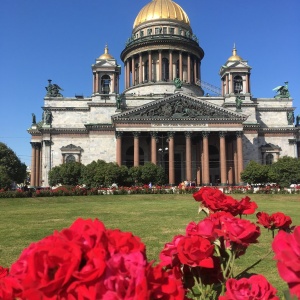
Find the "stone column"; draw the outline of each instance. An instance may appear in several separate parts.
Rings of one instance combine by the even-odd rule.
[[[119,166],[123,165],[122,164],[122,136],[123,132],[117,131],[116,134],[116,161]]]
[[[192,133],[190,132],[185,132],[186,148],[186,180],[188,181],[192,181],[192,167],[191,150],[191,137]]]
[[[176,185],[175,184],[175,170],[174,153],[174,138],[175,132],[168,132],[169,150],[169,184],[172,186]]]
[[[130,59],[132,59],[131,63],[132,69],[132,86],[135,86],[136,85],[135,78],[135,63],[134,56]]]
[[[156,165],[157,163],[157,132],[153,132],[149,133],[151,134],[151,162]]]
[[[226,77],[226,94],[229,94],[229,76],[227,73],[225,79]]]
[[[233,185],[234,166],[233,157],[233,144],[232,140],[227,143],[227,158],[228,156],[227,163],[227,171],[228,181],[228,185]]]
[[[35,152],[36,148],[36,143],[32,142],[30,143],[32,148],[32,149],[31,153],[32,151],[31,158],[31,175],[30,184],[31,186],[35,186],[36,184],[36,150]]]
[[[226,133],[224,132],[219,132],[220,144],[220,165],[221,181],[221,185],[224,186],[227,184],[227,175],[226,158],[226,144],[225,137]]]
[[[234,93],[234,88],[233,75],[234,74],[230,73],[230,93]]]
[[[173,79],[173,54],[172,50],[169,50],[169,80],[172,81],[173,81],[174,77]]]
[[[99,93],[99,74],[96,70],[96,76],[95,74],[96,80],[95,93]]]
[[[126,71],[125,75],[126,73],[125,79],[125,83],[126,89],[130,87],[130,64],[129,59],[127,59],[126,64]]]
[[[140,132],[133,132],[134,138],[134,167],[139,166],[139,140]]]
[[[244,134],[240,131],[236,133],[237,137],[237,159],[238,175],[237,173],[238,184],[242,184],[241,175],[242,170],[243,172],[243,149],[242,134]]]
[[[143,75],[142,60],[142,53],[140,53],[139,56],[139,83],[142,83],[143,81]]]
[[[152,55],[151,51],[148,51],[148,62],[149,74],[148,81],[153,81],[152,74]]]
[[[239,181],[238,178],[238,166],[237,149],[237,141],[236,138],[233,142],[233,156],[234,172],[234,185],[237,185]]]
[[[93,72],[93,93],[97,92],[96,91],[96,72]]]
[[[158,81],[161,81],[162,79],[162,51],[160,50],[158,51],[159,55],[159,68]]]
[[[43,181],[42,186],[49,186],[48,178],[48,174],[50,170],[51,166],[51,144],[52,144],[51,140],[44,140],[44,146],[43,144],[44,149],[43,158]],[[36,164],[37,166],[37,163]]]
[[[180,50],[179,55],[179,77],[182,82],[183,79],[183,62],[182,57],[182,53]]]
[[[202,131],[203,141],[203,185],[208,185],[210,184],[210,180],[209,163],[209,142],[208,140],[209,136],[209,132],[204,131],[203,133]]]
[[[245,93],[249,93],[249,81],[248,74],[246,74],[245,85],[246,85],[245,88]]]
[[[188,53],[187,60],[187,79],[188,83],[191,83],[191,60],[190,53]]]
[[[194,61],[194,67],[193,65],[194,69],[194,81],[196,84],[198,79],[197,76],[197,58],[195,58]]]
[[[197,181],[196,183],[197,185],[201,185],[201,180],[202,176],[201,172],[202,168],[202,142],[200,139],[196,149],[197,153],[196,152],[197,162],[196,181]]]

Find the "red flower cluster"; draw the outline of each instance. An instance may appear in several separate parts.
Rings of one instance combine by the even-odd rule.
[[[218,300],[244,300],[248,299],[263,300],[279,300],[280,298],[276,296],[276,289],[266,280],[264,276],[260,275],[254,275],[249,278],[243,278],[239,280],[231,279],[227,280],[226,285],[226,292],[224,296],[220,296]]]
[[[160,255],[161,264],[167,267],[167,269],[175,269],[180,271],[184,282],[188,282],[187,278],[191,278],[196,274],[201,277],[201,282],[208,284],[218,283],[225,279],[227,274],[222,274],[221,269],[222,260],[229,259],[228,251],[232,252],[235,258],[245,253],[247,247],[252,243],[256,243],[260,233],[260,228],[249,221],[236,218],[229,213],[223,212],[219,212],[210,215],[198,223],[193,222],[189,223],[186,229],[186,234],[175,236],[172,242],[166,244]],[[194,280],[190,283],[193,287]]]
[[[8,299],[20,298],[24,300],[29,299],[64,299],[73,300],[80,299],[84,300],[99,299],[115,300],[120,299],[184,299],[185,292],[180,278],[171,270],[164,270],[160,265],[153,267],[151,263],[147,262],[144,245],[139,238],[129,233],[114,230],[106,229],[103,223],[98,220],[88,220],[78,219],[70,227],[45,238],[38,242],[32,244],[22,252],[21,256],[11,267],[9,274],[2,269],[3,276],[0,280],[0,299]]]
[[[300,300],[300,226],[296,226],[293,233],[288,233],[284,231],[281,231],[276,235],[272,244],[272,247],[275,254],[275,260],[277,260],[277,266],[279,274],[282,278],[288,284],[291,294],[296,296]]]
[[[271,230],[280,229],[285,230],[289,230],[292,223],[292,222],[291,218],[283,213],[280,212],[274,213],[270,215],[264,212],[260,212],[256,214],[256,215],[258,219],[257,223],[262,225],[266,228],[270,229]]]
[[[220,211],[229,212],[234,216],[246,214],[253,214],[258,206],[255,202],[251,202],[249,197],[247,196],[239,201],[238,201],[230,196],[228,196],[223,193],[219,189],[215,189],[208,187],[203,187],[197,192],[193,194],[194,199],[199,202],[211,211],[214,212]]]

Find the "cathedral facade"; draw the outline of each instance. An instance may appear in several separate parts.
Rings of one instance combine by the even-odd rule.
[[[192,30],[188,16],[180,6],[171,0],[153,0],[142,8],[135,19],[131,36],[120,56],[122,60],[125,86],[124,91],[119,91],[121,67],[115,58],[109,54],[108,46],[92,66],[93,91],[90,98],[79,96],[69,98],[62,95],[59,86],[49,81],[43,107],[43,118],[39,123],[33,118],[32,124],[28,131],[31,135],[32,158],[31,167],[31,186],[48,186],[48,173],[53,167],[73,161],[81,162],[85,165],[99,159],[108,162],[115,162],[120,165],[138,166],[148,162],[161,165],[168,175],[169,185],[175,185],[184,180],[195,181],[197,185],[242,185],[240,174],[249,161],[253,160],[263,164],[271,164],[283,156],[299,157],[299,127],[295,126],[293,101],[288,93],[288,83],[277,88],[277,95],[273,98],[254,98],[251,94],[251,68],[246,60],[239,56],[234,45],[231,56],[224,62],[220,62],[220,88],[211,87],[201,80],[201,62],[204,57],[204,52]],[[204,89],[209,89],[213,93],[205,93]]]

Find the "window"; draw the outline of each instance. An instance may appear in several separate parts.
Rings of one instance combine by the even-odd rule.
[[[170,27],[169,29],[169,33],[172,34],[174,34],[175,30],[173,27]]]
[[[169,79],[169,60],[167,58],[163,58],[162,61],[162,78],[164,81],[168,81]]]
[[[66,158],[66,163],[75,162],[76,160],[74,155],[68,155]]]
[[[143,37],[144,35],[144,31],[141,30],[140,33],[140,37]]]
[[[242,86],[243,80],[241,76],[235,76],[234,79],[234,93],[241,93],[243,89],[243,84]]]
[[[110,92],[110,85],[111,79],[110,81],[110,77],[111,76],[105,75],[101,77],[101,93],[104,94],[109,94]]]
[[[274,159],[274,158],[273,154],[269,154],[271,153],[267,154],[265,158],[266,162],[266,165],[271,165],[273,163]]]
[[[167,27],[163,27],[163,34],[167,34]]]

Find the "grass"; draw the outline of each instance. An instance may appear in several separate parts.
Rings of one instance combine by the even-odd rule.
[[[192,195],[110,195],[75,197],[41,198],[15,199],[0,199],[1,210],[0,229],[0,266],[9,267],[19,256],[22,250],[31,243],[53,233],[54,230],[60,230],[71,225],[75,219],[79,217],[92,219],[97,218],[104,222],[106,228],[118,228],[124,231],[130,231],[141,238],[147,247],[147,255],[149,260],[156,260],[165,243],[171,241],[173,236],[184,233],[186,225],[191,221],[199,221],[204,215],[198,215],[198,203],[193,200]],[[252,200],[257,202],[260,211],[271,213],[280,211],[292,217],[294,226],[300,224],[300,216],[297,211],[300,200],[300,195],[255,195],[249,195]],[[267,253],[271,247],[272,238],[271,233],[263,228],[259,244],[251,245],[246,253],[237,263],[236,274],[246,268]],[[278,290],[286,289],[286,285],[278,276],[276,265],[273,259],[273,253],[271,253],[259,264],[249,272],[264,274]],[[255,215],[247,217],[251,221],[256,221]],[[244,195],[232,195],[236,199],[241,199]]]

